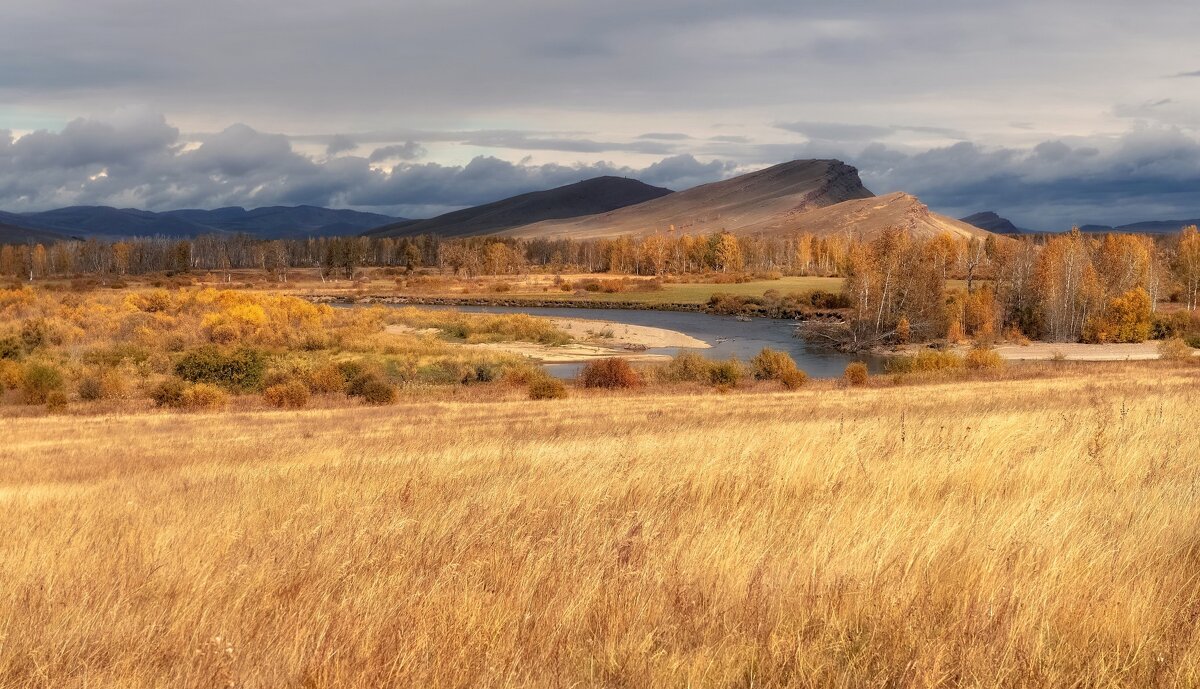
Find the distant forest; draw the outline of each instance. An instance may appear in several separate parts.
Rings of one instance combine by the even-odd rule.
[[[728,233],[578,241],[484,237],[449,240],[427,235],[408,238],[341,237],[300,240],[262,240],[243,235],[205,236],[192,240],[149,238],[115,242],[79,241],[4,246],[0,251],[0,275],[28,281],[88,275],[124,276],[162,272],[213,272],[258,269],[284,284],[293,268],[319,269],[322,276],[353,279],[363,267],[434,271],[464,276],[586,272],[655,276],[713,272],[835,276],[847,278],[843,293],[854,307],[849,330],[830,335],[856,344],[940,338],[984,340],[1025,336],[1054,341],[1129,342],[1182,332],[1152,332],[1152,328],[1192,332],[1195,318],[1171,327],[1152,317],[1161,302],[1178,302],[1188,314],[1195,313],[1200,295],[1200,233],[1194,225],[1173,236],[1071,233],[1015,238],[991,235],[985,240],[945,236],[917,238],[902,230],[888,230],[869,240],[801,234],[790,236],[738,236]],[[966,289],[948,289],[949,280],[964,280]]]

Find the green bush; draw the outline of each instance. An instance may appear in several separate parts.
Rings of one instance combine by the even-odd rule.
[[[562,381],[549,375],[544,374],[531,380],[529,387],[529,399],[534,400],[561,399],[568,397],[568,393],[566,387]]]
[[[244,347],[231,351],[224,350],[216,346],[210,345],[194,349],[184,354],[175,365],[175,374],[188,382],[214,384],[231,390],[248,391],[260,389],[267,366],[266,356],[259,350]]]
[[[64,379],[62,373],[56,366],[40,363],[33,363],[25,367],[21,381],[22,397],[26,404],[45,404],[51,393],[61,391],[64,384]]]

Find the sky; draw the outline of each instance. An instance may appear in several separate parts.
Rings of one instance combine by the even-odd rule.
[[[42,0],[6,3],[0,26],[0,209],[19,212],[86,204],[152,209],[311,204],[421,217],[602,174],[625,175],[677,190],[797,158],[839,158],[857,167],[872,192],[914,192],[934,210],[957,216],[991,209],[1030,229],[1200,217],[1200,3],[1164,1],[888,0],[610,0],[585,4],[564,0],[405,0],[388,2],[292,0]]]

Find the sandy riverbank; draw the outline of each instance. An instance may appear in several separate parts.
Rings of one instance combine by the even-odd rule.
[[[707,342],[677,331],[655,327],[634,325],[602,320],[574,318],[549,318],[554,325],[570,335],[576,341],[566,345],[554,346],[518,341],[509,342],[466,344],[461,346],[525,356],[541,363],[576,363],[617,356],[636,362],[650,362],[668,360],[668,355],[644,352],[645,349],[666,348],[684,348],[705,349],[711,346]],[[388,332],[414,332],[412,328],[401,325],[388,326]],[[435,328],[419,332],[436,332]]]
[[[1154,360],[1159,359],[1158,342],[1153,341],[1133,344],[1095,344],[1034,342],[1027,345],[1004,344],[995,348],[1001,357],[1007,360],[1022,361],[1052,360],[1057,359],[1073,361],[1119,361]]]

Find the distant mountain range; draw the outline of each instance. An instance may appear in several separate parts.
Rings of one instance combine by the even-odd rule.
[[[1114,227],[1101,225],[1084,225],[1079,228],[1082,232],[1097,233],[1107,233],[1111,232],[1126,233],[1167,234],[1174,234],[1178,232],[1184,227],[1194,225],[1200,225],[1200,219],[1193,219],[1189,220],[1143,221]]]
[[[992,211],[983,211],[960,219],[960,221],[994,233],[1009,235],[1013,235],[1029,233],[1030,231],[1019,228],[1007,219]]]
[[[1078,227],[1082,232],[1096,234],[1115,233],[1174,234],[1184,227],[1191,225],[1200,225],[1200,219],[1187,220],[1145,221],[1116,226],[1089,224]],[[1046,232],[1021,228],[992,211],[984,211],[961,219],[962,221],[991,232],[1008,235],[1033,234],[1053,234]]]
[[[411,236],[423,234],[434,234],[446,237],[454,237],[490,234],[543,221],[573,218],[611,211],[672,194],[671,190],[649,185],[634,179],[609,176],[603,176],[556,188],[524,194],[482,205],[451,212],[431,219],[403,221],[377,228],[366,233],[370,236]]]
[[[923,237],[947,232],[957,236],[1039,234],[1019,227],[991,210],[958,220],[935,213],[912,195],[900,192],[877,197],[862,184],[857,169],[838,160],[795,160],[729,179],[676,192],[627,178],[605,176],[547,190],[528,193],[426,219],[410,220],[372,213],[307,206],[288,207],[189,209],[158,212],[97,206],[80,206],[33,213],[0,213],[0,243],[48,242],[70,238],[112,239],[137,236],[193,237],[208,234],[244,233],[261,238],[294,238],[357,235],[388,237],[434,234],[445,237],[496,235],[527,238],[562,238],[589,239],[660,233],[699,234],[726,230],[737,234],[849,233],[868,238],[889,227],[899,227]],[[1084,232],[1173,233],[1200,220],[1138,222],[1119,226],[1085,225]]]
[[[350,210],[305,206],[287,207],[281,206],[265,207],[249,210],[239,207],[229,207],[212,210],[187,209],[159,212],[98,206],[77,206],[32,213],[0,213],[0,241],[51,241],[69,237],[110,239],[138,236],[194,237],[207,234],[243,233],[269,239],[354,235],[373,228],[403,220],[392,216]]]

